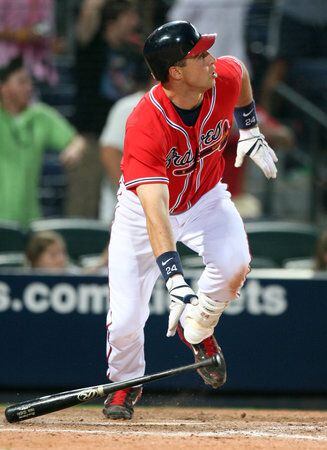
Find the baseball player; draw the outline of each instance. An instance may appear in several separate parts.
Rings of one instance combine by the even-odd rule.
[[[235,166],[240,167],[246,154],[254,161],[268,178],[276,178],[276,156],[259,130],[248,72],[240,61],[230,56],[215,59],[208,51],[217,38],[215,34],[200,35],[193,25],[185,21],[173,21],[158,28],[145,40],[144,57],[153,75],[160,82],[143,96],[127,121],[122,166],[122,176],[109,247],[109,273],[110,305],[107,320],[107,338],[108,378],[114,382],[142,376],[145,370],[144,347],[144,326],[149,315],[149,300],[155,283],[160,273],[164,279],[171,299],[167,336],[174,336],[177,330],[182,341],[190,347],[197,361],[218,353],[223,357],[213,333],[222,313],[231,301],[237,298],[249,269],[250,257],[247,239],[242,220],[232,201],[226,185],[221,182],[224,166],[223,152],[234,117],[240,130]],[[131,419],[134,405],[141,395],[142,387],[122,390],[108,396],[103,411],[106,417],[113,419]],[[196,294],[185,281],[181,261],[176,248],[176,241],[182,242],[202,257],[205,267],[198,281],[198,290]],[[215,388],[224,384],[226,376],[223,363],[219,368],[200,369],[200,374],[206,383]]]

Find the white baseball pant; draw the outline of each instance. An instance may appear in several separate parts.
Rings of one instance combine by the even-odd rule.
[[[149,302],[154,285],[160,274],[148,237],[144,212],[138,197],[123,186],[122,182],[118,194],[118,202],[112,227],[109,248],[109,309],[107,319],[107,340],[108,378],[114,382],[142,376],[145,370],[144,347],[144,327],[149,314]],[[205,267],[198,281],[198,290],[217,302],[227,302],[237,298],[239,291],[245,280],[250,261],[249,247],[242,220],[233,202],[225,184],[219,183],[192,207],[187,211],[177,215],[169,216],[176,241],[180,241],[199,254],[203,259]]]

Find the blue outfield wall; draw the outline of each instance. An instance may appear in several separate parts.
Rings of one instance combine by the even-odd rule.
[[[0,389],[28,389],[70,388],[94,385],[106,382],[105,333],[105,319],[107,307],[107,279],[103,276],[58,276],[0,273]],[[222,389],[226,392],[327,393],[327,279],[301,271],[294,273],[277,270],[253,270],[243,288],[241,298],[233,303],[224,314],[215,333],[222,348],[227,362],[228,378],[226,385]],[[191,353],[180,341],[178,337],[165,338],[169,300],[163,283],[157,282],[151,301],[151,314],[146,327],[146,346],[147,374],[194,362]],[[196,373],[169,378],[149,384],[147,389],[194,389],[209,390]],[[187,274],[188,281],[195,286],[198,273],[194,271]]]

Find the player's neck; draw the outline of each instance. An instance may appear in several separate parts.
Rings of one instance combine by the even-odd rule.
[[[165,86],[163,86],[163,89],[169,99],[173,104],[182,109],[192,109],[198,106],[202,102],[203,98],[203,92],[190,92],[189,90],[186,92],[179,92],[176,90],[169,89],[168,85]]]

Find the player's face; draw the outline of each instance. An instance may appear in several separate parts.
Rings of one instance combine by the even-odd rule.
[[[183,76],[183,81],[192,88],[198,89],[203,92],[213,87],[217,75],[215,71],[215,59],[210,53],[206,51],[194,57],[190,58],[185,58],[185,66],[181,67]]]

